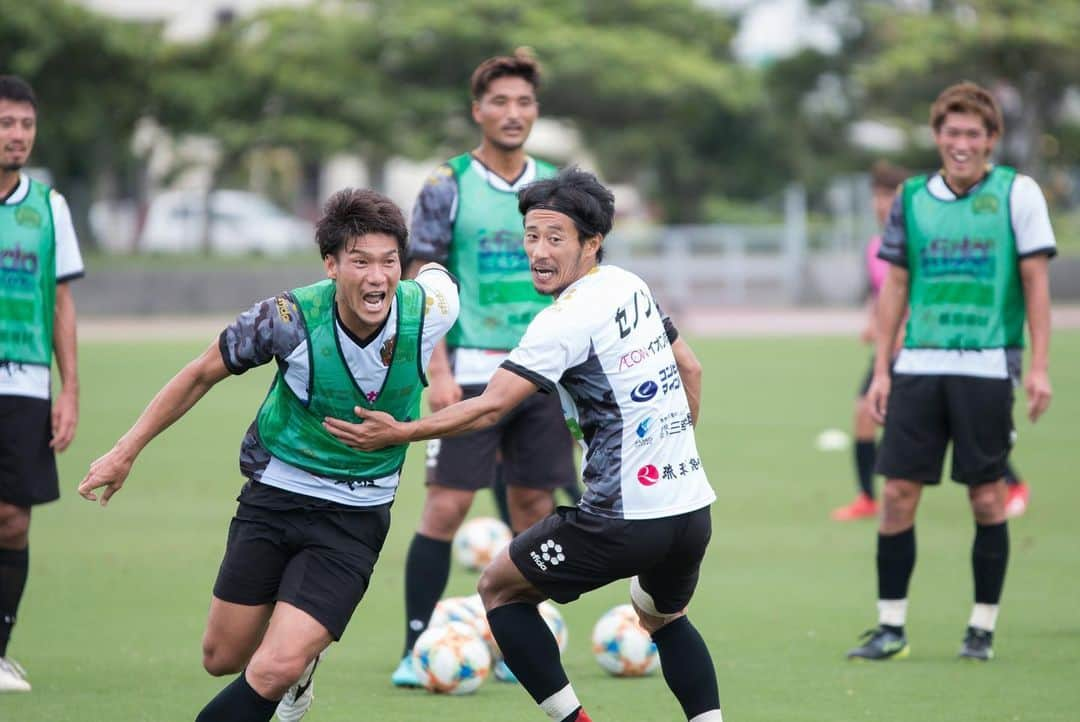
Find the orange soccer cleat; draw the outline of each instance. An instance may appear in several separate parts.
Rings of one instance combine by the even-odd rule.
[[[876,517],[878,510],[877,502],[872,498],[865,494],[861,493],[854,501],[847,505],[837,508],[831,514],[832,519],[838,521],[848,521],[866,518],[871,518]]]

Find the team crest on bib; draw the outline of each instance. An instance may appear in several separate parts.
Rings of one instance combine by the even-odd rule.
[[[989,194],[980,194],[973,199],[972,204],[972,208],[975,214],[990,213],[997,213],[999,208],[999,202],[996,196]]]
[[[380,350],[380,359],[384,366],[389,366],[393,358],[394,351],[396,344],[396,336],[390,336],[383,344]]]
[[[26,206],[20,206],[15,213],[15,220],[18,225],[26,227],[39,228],[42,226],[42,215],[36,210]]]

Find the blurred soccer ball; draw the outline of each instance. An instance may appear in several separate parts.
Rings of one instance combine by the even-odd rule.
[[[500,520],[490,517],[479,517],[468,521],[460,527],[453,541],[453,550],[455,559],[469,570],[479,571],[487,566],[502,547],[509,543],[512,537],[510,529]]]
[[[473,693],[490,674],[492,660],[487,646],[472,627],[462,622],[450,622],[438,627],[431,626],[417,639],[412,652],[414,669],[424,688],[433,693],[460,695]]]
[[[647,632],[640,626],[636,614],[631,605],[623,604],[613,608],[603,615],[594,627],[592,635],[592,646],[595,659],[610,674],[623,677],[637,677],[652,674],[659,666],[659,658],[655,644]]]
[[[428,624],[428,628],[444,626],[451,622],[460,622],[472,626],[476,616],[483,614],[482,606],[478,609],[470,597],[458,596],[460,597],[448,597],[441,600],[437,603]]]
[[[824,430],[815,438],[815,447],[820,451],[841,451],[849,448],[851,442],[850,437],[845,431],[833,428]]]
[[[556,640],[560,653],[564,652],[568,643],[568,628],[561,614],[556,606],[547,600],[539,604],[538,608],[540,613]]]

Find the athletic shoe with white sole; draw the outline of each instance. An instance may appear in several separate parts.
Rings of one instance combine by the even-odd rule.
[[[26,673],[20,665],[12,659],[8,657],[0,657],[0,692],[27,692],[31,691],[31,686],[26,677]]]
[[[313,676],[318,664],[326,653],[325,649],[307,667],[296,684],[291,687],[280,701],[276,710],[276,716],[282,722],[297,722],[301,720],[311,706],[314,698],[313,687]]]
[[[854,660],[868,660],[881,661],[895,658],[900,659],[905,658],[909,655],[910,649],[903,631],[898,632],[880,625],[879,627],[866,631],[862,636],[864,643],[848,652],[846,658]]]

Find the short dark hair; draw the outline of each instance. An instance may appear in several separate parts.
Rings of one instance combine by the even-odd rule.
[[[564,214],[571,218],[579,235],[579,242],[594,236],[605,236],[611,231],[614,215],[614,194],[599,182],[594,174],[572,167],[568,167],[559,172],[557,176],[532,183],[523,188],[518,194],[520,212],[523,216],[530,210],[537,207],[547,208]],[[602,261],[603,245],[597,251],[597,261]]]
[[[520,77],[530,84],[535,92],[539,89],[541,69],[530,48],[521,47],[515,50],[513,56],[499,56],[490,58],[482,62],[475,70],[472,75],[470,84],[473,100],[480,100],[494,80],[504,77]]]
[[[988,134],[992,136],[1000,136],[1004,131],[1004,120],[999,104],[990,91],[972,82],[963,82],[947,87],[937,98],[931,108],[930,115],[930,124],[934,131],[938,133],[948,113],[961,113],[979,115]]]
[[[871,187],[874,189],[883,189],[892,192],[912,174],[908,169],[891,163],[885,160],[878,160],[872,165],[870,173],[871,179]]]
[[[408,237],[408,231],[401,209],[385,195],[369,189],[346,188],[333,194],[324,206],[322,217],[317,221],[315,237],[322,257],[336,255],[350,239],[357,238],[370,233],[383,233],[396,238],[401,263],[405,262]]]
[[[16,102],[29,103],[36,111],[37,107],[37,101],[33,90],[29,84],[20,77],[12,75],[0,75],[0,99]]]

